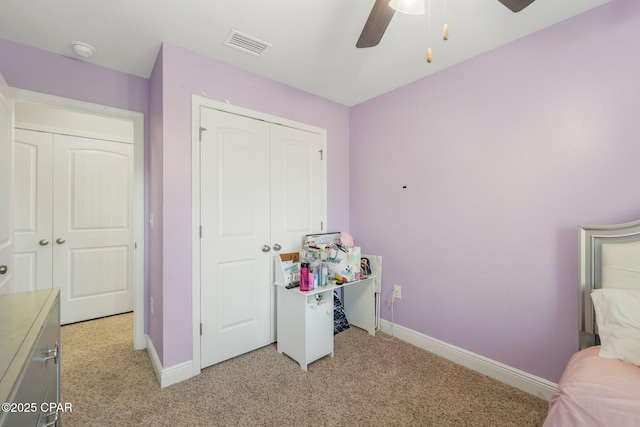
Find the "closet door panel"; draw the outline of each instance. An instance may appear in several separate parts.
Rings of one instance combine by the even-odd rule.
[[[14,179],[14,205],[13,209],[15,258],[15,286],[17,292],[22,292],[52,288],[52,282],[52,195],[53,135],[48,133],[16,129],[15,138]]]
[[[55,266],[53,280],[54,286],[61,289],[61,317],[64,324],[133,310],[133,266],[131,262],[133,249],[132,226],[132,188],[133,148],[131,144],[78,137],[55,135],[54,167],[54,205],[53,262]]]
[[[307,234],[322,232],[323,198],[323,184],[324,180],[322,164],[323,160],[322,141],[319,134],[273,124],[271,134],[272,206],[271,239],[273,244],[279,243],[282,252],[298,251],[302,244],[302,237]]]
[[[201,108],[201,126],[205,129],[200,146],[200,199],[202,234],[201,241],[201,367],[205,367],[266,345],[270,343],[271,310],[270,305],[271,284],[269,280],[271,253],[262,250],[265,245],[269,248],[270,206],[269,149],[269,125],[264,122],[207,108]]]

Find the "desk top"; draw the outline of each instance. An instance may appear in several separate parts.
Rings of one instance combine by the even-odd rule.
[[[326,286],[320,286],[308,291],[301,291],[299,287],[288,289],[278,283],[274,283],[274,285],[289,291],[303,295],[311,295],[341,288],[354,284],[366,282],[376,277],[373,275],[369,275],[369,276],[362,278],[359,280],[348,282],[344,282],[338,285],[334,279],[330,279]]]

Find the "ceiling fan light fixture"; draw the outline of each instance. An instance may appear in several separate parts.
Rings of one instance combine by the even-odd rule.
[[[94,53],[96,49],[92,46],[86,43],[78,41],[72,41],[71,44],[75,53],[79,56],[84,57],[82,58],[87,58],[91,57]]]
[[[425,12],[425,0],[392,0],[388,3],[390,7],[399,12],[412,15],[423,15]]]

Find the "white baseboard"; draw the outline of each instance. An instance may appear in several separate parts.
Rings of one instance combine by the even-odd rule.
[[[546,400],[550,399],[557,386],[557,384],[493,360],[452,345],[399,325],[393,324],[393,335],[397,338],[480,373],[517,388],[528,393]],[[381,319],[380,324],[381,331],[391,335],[391,322]]]
[[[183,363],[166,368],[163,368],[152,341],[148,335],[145,335],[147,344],[147,350],[154,370],[159,383],[162,388],[172,385],[193,377],[192,365],[192,361],[183,362]]]

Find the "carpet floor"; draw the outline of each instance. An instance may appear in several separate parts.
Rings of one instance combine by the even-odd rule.
[[[309,365],[307,372],[302,371],[295,361],[277,352],[273,344],[204,369],[200,375],[161,390],[146,350],[136,351],[132,349],[133,315],[130,313],[61,327],[61,401],[71,403],[73,410],[61,415],[64,427],[87,426],[423,426],[541,426],[547,413],[547,402],[543,400],[380,332],[375,337],[353,327],[335,336],[334,358],[326,357]]]

